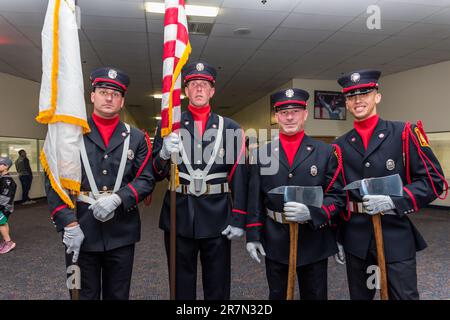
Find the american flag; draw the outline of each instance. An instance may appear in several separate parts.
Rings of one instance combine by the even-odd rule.
[[[163,137],[180,128],[181,106],[181,69],[186,63],[191,52],[191,47],[189,41],[187,22],[185,11],[185,0],[165,0],[164,37],[163,68],[162,100],[161,111],[161,136]]]

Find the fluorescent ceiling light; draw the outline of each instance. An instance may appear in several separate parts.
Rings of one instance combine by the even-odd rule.
[[[215,17],[218,15],[219,9],[218,7],[205,6],[191,5],[185,5],[186,14],[189,16]],[[151,13],[158,13],[162,14],[165,13],[165,4],[157,2],[145,2],[145,11]]]
[[[154,119],[159,120],[163,119],[162,118],[161,116],[155,116]]]

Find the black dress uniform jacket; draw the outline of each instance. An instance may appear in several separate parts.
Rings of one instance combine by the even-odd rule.
[[[116,210],[113,218],[103,223],[94,218],[92,210],[88,210],[89,204],[78,201],[76,213],[66,206],[51,187],[48,176],[46,178],[46,190],[48,203],[57,231],[62,231],[65,226],[78,220],[85,237],[80,251],[100,252],[107,251],[132,244],[140,240],[140,218],[137,204],[152,192],[155,184],[151,169],[151,147],[147,142],[143,133],[138,129],[131,127],[130,132],[131,136],[126,164],[120,189],[116,193],[122,199],[122,203]],[[119,122],[111,137],[107,149],[96,126],[91,117],[88,121],[91,132],[83,136],[89,162],[99,191],[105,190],[113,190],[122,155],[125,138],[129,135],[123,122]],[[88,180],[83,167],[82,174],[81,191],[91,191]],[[141,175],[135,177],[142,166]]]
[[[258,155],[255,164],[250,164],[250,175],[248,205],[247,236],[247,242],[256,241],[261,241],[265,249],[266,257],[279,263],[288,264],[289,260],[289,225],[277,222],[266,215],[266,208],[278,212],[283,212],[283,197],[279,195],[271,195],[267,192],[278,186],[322,186],[324,191],[323,208],[308,206],[312,220],[305,224],[299,224],[298,253],[297,266],[304,266],[327,258],[337,252],[337,248],[334,233],[329,226],[332,217],[338,215],[345,205],[340,174],[326,193],[327,188],[331,183],[338,169],[338,158],[332,146],[313,139],[305,135],[295,156],[292,167],[290,166],[285,153],[281,144],[270,142],[267,149],[272,161],[279,161],[279,169],[277,173],[272,175],[261,175],[261,169],[271,164],[263,164]]]
[[[220,237],[223,230],[229,225],[244,229],[246,218],[247,174],[245,162],[245,143],[243,131],[236,122],[223,116],[224,121],[222,139],[223,146],[219,154],[222,159],[220,164],[218,160],[212,165],[209,174],[228,172],[228,177],[214,179],[207,182],[209,184],[216,184],[228,182],[232,193],[227,193],[196,196],[176,193],[176,223],[177,236],[196,239]],[[202,156],[206,148],[212,149],[211,145],[215,141],[219,124],[219,116],[212,111],[206,124],[203,141],[199,141],[199,134],[193,131],[197,129],[190,111],[184,111],[181,116],[180,129],[186,129],[190,135],[190,151],[187,155],[191,162],[193,170],[206,168],[207,159],[194,159],[194,148],[201,146]],[[153,147],[153,167],[156,180],[162,180],[169,177],[170,171],[170,161],[164,167],[159,154],[163,144],[160,126],[158,125]],[[162,230],[170,232],[170,193],[168,190],[165,195],[161,213],[159,226]],[[182,162],[178,167],[180,173],[189,173]],[[236,134],[227,138],[227,129],[235,130]],[[186,180],[180,177],[180,184],[190,184]],[[188,143],[184,143],[184,148],[189,148]],[[212,135],[211,139],[205,137]],[[208,131],[213,134],[207,134]]]
[[[415,252],[423,249],[427,246],[422,236],[409,219],[407,215],[432,202],[436,197],[426,172],[426,168],[419,156],[417,147],[411,140],[409,144],[411,183],[407,183],[402,147],[402,138],[406,137],[403,133],[405,126],[404,122],[385,121],[380,118],[375,128],[366,151],[364,148],[362,140],[357,131],[353,129],[336,140],[342,151],[346,184],[364,178],[379,177],[396,174],[401,176],[404,186],[404,195],[400,197],[391,197],[395,205],[397,215],[382,215],[381,220],[384,243],[385,257],[387,263],[402,261],[415,257]],[[348,214],[344,214],[345,220],[341,220],[338,232],[339,239],[347,252],[362,259],[366,259],[374,232],[370,215],[352,212],[348,222]],[[442,176],[441,166],[427,143],[419,147],[431,161]],[[443,182],[432,168],[427,165],[438,195],[443,192]],[[350,190],[348,195],[351,202],[363,202],[358,190]],[[417,135],[416,126],[412,126],[412,131],[418,140],[422,138]]]

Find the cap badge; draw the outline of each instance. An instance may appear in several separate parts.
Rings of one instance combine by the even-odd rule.
[[[391,159],[388,159],[386,162],[386,169],[390,171],[394,170],[395,168],[395,161]]]
[[[316,171],[318,171],[317,166],[313,165],[312,167],[311,165],[310,172],[311,176],[313,176],[313,177],[317,175],[318,172]]]
[[[112,79],[115,79],[117,76],[117,71],[113,69],[110,69],[108,73],[108,77]]]
[[[294,96],[294,91],[291,89],[287,89],[285,93],[286,97],[291,98]]]
[[[196,66],[196,70],[199,71],[199,72],[204,70],[204,66],[203,63],[197,63]]]
[[[350,80],[355,83],[359,82],[360,78],[360,74],[358,73],[353,73],[352,75],[351,73]]]

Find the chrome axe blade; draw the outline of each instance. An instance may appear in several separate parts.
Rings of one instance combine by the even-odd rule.
[[[270,194],[279,194],[284,196],[284,203],[293,201],[320,208],[323,203],[323,190],[321,186],[281,186],[273,189],[268,192]]]
[[[345,186],[343,190],[348,190],[359,189],[360,194],[361,196],[368,195],[378,195],[399,196],[403,196],[403,183],[399,174],[394,174],[396,175],[391,175],[382,177],[368,178],[360,180],[354,181],[346,186]]]

